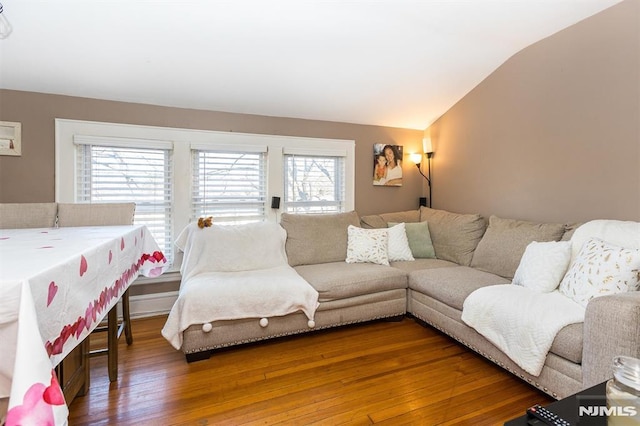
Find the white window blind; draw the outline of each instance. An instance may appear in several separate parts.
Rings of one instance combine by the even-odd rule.
[[[162,141],[140,141],[140,143],[130,140],[124,141],[115,139],[86,137],[75,137],[77,148],[76,202],[98,203],[119,202],[136,202],[134,222],[148,227],[169,261],[173,262],[172,209],[172,176],[171,143]]]
[[[345,161],[343,156],[329,155],[308,155],[291,153],[288,149],[285,154],[285,188],[284,211],[291,213],[336,213],[345,211]]]
[[[236,151],[221,149],[210,150],[198,149],[192,149],[192,168],[193,172],[192,187],[192,209],[193,219],[205,216],[213,216],[217,224],[226,222],[243,223],[265,220],[266,175],[266,148],[238,151],[236,146]]]

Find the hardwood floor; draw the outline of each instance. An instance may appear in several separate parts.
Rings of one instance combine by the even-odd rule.
[[[69,425],[227,425],[250,424],[337,425],[400,424],[439,425],[465,424],[474,425],[497,425],[522,414],[527,407],[536,403],[548,404],[552,399],[445,336],[408,318],[400,322],[376,322],[306,334],[218,351],[208,360],[188,364],[183,354],[173,349],[159,334],[166,317],[132,320],[134,343],[130,346],[120,339],[119,381],[109,384],[105,357],[91,358],[91,385],[87,396],[76,398],[70,407]]]

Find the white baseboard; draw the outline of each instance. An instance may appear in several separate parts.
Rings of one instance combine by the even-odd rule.
[[[171,292],[157,293],[153,294],[132,296],[130,298],[130,314],[132,318],[139,318],[163,315],[167,315],[170,311],[178,296],[178,291],[173,291]]]

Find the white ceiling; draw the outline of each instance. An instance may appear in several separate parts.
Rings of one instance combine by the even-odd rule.
[[[14,32],[0,43],[0,88],[200,109],[424,129],[511,56],[531,44],[621,1],[618,0],[185,0],[0,0]]]

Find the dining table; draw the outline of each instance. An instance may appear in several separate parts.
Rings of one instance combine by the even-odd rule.
[[[168,262],[149,230],[144,225],[13,229],[0,229],[0,425],[10,426],[27,424],[44,425],[68,425],[69,410],[54,368],[91,333],[139,275],[150,277],[159,276],[168,268]]]

